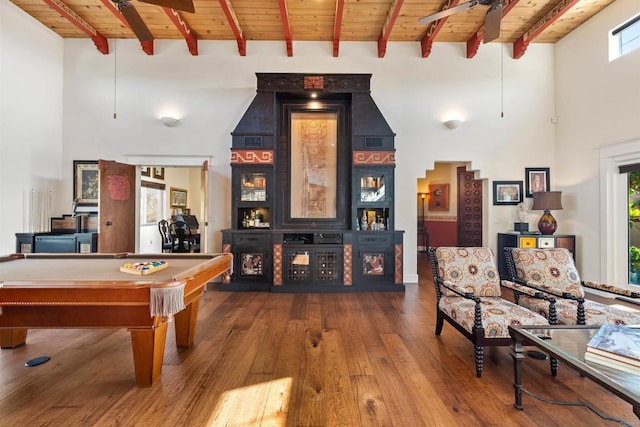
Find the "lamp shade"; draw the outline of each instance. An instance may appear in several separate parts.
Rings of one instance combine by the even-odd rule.
[[[532,210],[559,210],[563,209],[561,201],[561,191],[549,191],[547,192],[537,192],[533,193],[533,201]]]

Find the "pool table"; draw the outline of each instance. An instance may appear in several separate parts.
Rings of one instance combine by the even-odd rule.
[[[173,317],[175,325],[176,344],[181,347],[190,347],[194,339],[199,301],[207,283],[221,275],[231,274],[232,266],[232,254],[97,254],[16,254],[0,258],[0,347],[4,349],[17,347],[26,343],[28,328],[127,328],[131,335],[136,382],[138,386],[152,386],[161,376],[168,321]],[[164,260],[168,266],[164,269],[147,275],[138,275],[120,271],[125,263]]]

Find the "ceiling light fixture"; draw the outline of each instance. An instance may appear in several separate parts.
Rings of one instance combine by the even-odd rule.
[[[449,129],[454,130],[452,129],[457,129],[461,124],[461,120],[459,119],[452,119],[444,122],[444,125]]]
[[[165,126],[169,127],[173,127],[177,125],[179,121],[179,120],[173,117],[165,116],[164,116],[160,118],[160,119]]]

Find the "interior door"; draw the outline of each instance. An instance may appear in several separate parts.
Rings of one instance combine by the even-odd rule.
[[[99,160],[98,164],[99,174],[99,227],[98,252],[103,253],[126,252],[135,252],[136,200],[136,192],[135,188],[136,178],[136,169],[135,165],[124,164],[112,161]]]
[[[209,172],[209,163],[206,159],[201,166],[201,195],[202,223],[199,230],[200,236],[200,247],[201,252],[206,253],[208,252],[207,240],[208,220],[208,195],[209,195],[208,191],[209,185],[208,186]]]

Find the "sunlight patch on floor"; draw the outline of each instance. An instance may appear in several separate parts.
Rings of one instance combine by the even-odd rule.
[[[288,377],[280,379],[231,390],[222,394],[207,425],[211,427],[217,427],[226,426],[230,427],[263,426],[285,426],[288,410],[292,385],[292,378]]]

